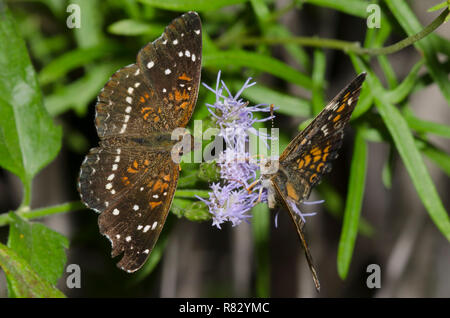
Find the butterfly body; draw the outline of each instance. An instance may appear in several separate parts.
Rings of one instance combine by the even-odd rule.
[[[270,173],[262,173],[263,186],[268,192],[268,202],[269,208],[282,207],[288,211],[298,234],[306,255],[307,260],[312,273],[316,289],[320,291],[320,285],[310,252],[303,234],[304,221],[301,215],[297,213],[299,204],[309,198],[311,191],[320,181],[323,175],[331,171],[331,161],[336,159],[344,137],[344,130],[357,103],[360,90],[366,74],[362,73],[358,76],[333,99],[314,119],[309,125],[292,140],[275,163],[270,162],[266,165],[271,165]]]
[[[172,140],[171,135],[175,128],[186,126],[193,112],[197,98],[200,80],[202,43],[201,22],[197,13],[189,12],[172,21],[161,36],[141,49],[137,56],[137,63],[124,67],[113,74],[98,96],[95,123],[100,141],[99,146],[91,149],[81,166],[78,186],[81,199],[88,207],[100,213],[98,220],[100,232],[110,240],[112,245],[112,257],[124,254],[117,267],[129,272],[133,272],[141,268],[149,256],[158,238],[167,217],[177,185],[179,170],[179,165],[174,156],[180,155],[181,149],[177,148],[179,140]]]

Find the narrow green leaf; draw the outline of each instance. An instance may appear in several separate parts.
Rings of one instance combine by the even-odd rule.
[[[311,114],[311,107],[309,101],[306,100],[299,97],[294,97],[290,95],[279,92],[269,88],[261,84],[258,84],[246,89],[242,94],[245,98],[256,103],[267,104],[273,104],[279,108],[276,112],[286,115],[302,117],[309,117]],[[241,81],[231,81],[231,87],[236,91],[242,87],[244,83]]]
[[[450,155],[445,152],[444,151],[429,143],[425,143],[421,145],[419,145],[421,152],[431,160],[445,173],[450,177]]]
[[[270,297],[270,257],[268,245],[269,245],[270,225],[270,212],[266,204],[259,204],[252,208],[252,223],[253,238],[255,246],[256,270],[255,279],[256,277],[256,297]]]
[[[434,6],[428,9],[427,12],[432,12],[440,10],[444,8],[449,7],[450,9],[450,4],[447,0],[442,2],[441,3]]]
[[[172,0],[168,1],[152,0],[138,0],[143,3],[157,8],[176,11],[191,11],[189,10],[198,11],[210,11],[219,9],[223,7],[228,6],[235,4],[239,4],[247,2],[249,0],[216,0],[212,1],[208,0]]]
[[[354,149],[350,171],[348,191],[342,230],[339,243],[337,259],[337,265],[339,276],[344,280],[347,276],[351,261],[357,234],[364,193],[367,168],[367,145],[360,127],[356,132]]]
[[[352,121],[355,120],[364,114],[370,109],[373,104],[373,99],[368,88],[366,83],[363,83],[360,93],[358,103],[356,107],[350,120]]]
[[[223,69],[231,65],[243,67],[247,67],[268,73],[280,78],[308,89],[312,89],[312,82],[310,78],[304,74],[294,69],[288,65],[274,58],[252,52],[240,50],[224,51],[211,52],[203,56],[202,63],[204,67],[210,67],[212,66]]]
[[[431,37],[426,37],[414,43],[414,45],[418,50],[422,52],[425,58],[426,65],[432,77],[438,85],[442,93],[450,105],[450,82],[448,79],[448,73],[443,70],[439,61],[438,60],[435,46],[435,42]],[[423,28],[406,1],[386,0],[387,5],[399,23],[409,36],[411,36],[421,31]]]
[[[59,79],[75,68],[83,66],[95,60],[109,55],[117,50],[117,46],[111,45],[98,45],[98,46],[86,48],[81,48],[70,51],[54,59],[41,70],[38,78],[41,85],[45,85]]]
[[[85,76],[75,81],[70,84],[57,89],[50,95],[45,97],[45,105],[49,113],[54,116],[61,114],[69,110],[75,110],[79,115],[83,115],[87,112],[87,108],[90,102],[94,100],[111,75],[122,66],[127,64],[117,62],[113,63],[109,62],[100,64],[91,68]]]
[[[367,17],[368,14],[366,10],[369,3],[365,1],[359,0],[341,0],[337,1],[333,0],[305,0],[301,1],[304,2],[319,6],[330,8],[336,10],[352,15],[363,18]]]
[[[437,135],[446,138],[450,138],[450,126],[434,122],[423,120],[419,118],[414,115],[411,109],[405,108],[403,115],[409,127],[419,133],[429,133]]]
[[[366,80],[371,92],[378,110],[390,134],[408,172],[412,180],[414,186],[420,198],[433,221],[444,236],[450,241],[450,220],[424,163],[420,153],[415,144],[414,139],[405,120],[401,115],[397,108],[388,101],[384,94],[382,85],[370,69],[366,68],[362,61],[354,55],[350,55],[355,68],[359,70],[365,69],[368,73]]]
[[[300,46],[296,44],[290,43],[284,43],[283,46],[286,50],[295,60],[303,69],[303,71],[308,72],[311,67],[310,63],[310,59],[307,52]],[[271,37],[283,37],[287,38],[293,36],[291,32],[283,25],[279,24],[270,24],[270,26],[267,30],[266,36]]]
[[[400,85],[391,90],[385,93],[388,100],[392,103],[398,103],[405,99],[410,93],[414,87],[417,80],[418,73],[424,62],[422,58],[420,61],[415,64],[412,68],[410,72]]]
[[[81,14],[80,13],[81,23],[80,28],[74,28],[73,31],[79,47],[83,48],[92,47],[96,46],[104,42],[105,38],[103,32],[103,19],[104,15],[100,5],[102,1],[98,0],[71,0],[70,2],[79,6]]]
[[[58,280],[62,276],[67,258],[64,250],[69,247],[67,238],[39,223],[33,223],[29,222],[12,212],[8,214],[12,220],[10,224],[10,228],[8,240],[8,247],[12,249],[29,264],[39,276],[45,279],[55,286]]]
[[[314,116],[318,114],[325,107],[324,96],[325,79],[326,63],[326,59],[324,51],[317,48],[314,52],[313,70],[312,77],[313,84],[312,95],[312,107]]]
[[[112,34],[119,35],[133,36],[146,34],[152,37],[156,37],[160,35],[164,30],[164,24],[159,24],[147,23],[137,20],[127,19],[117,21],[112,24],[108,26],[108,32]]]
[[[25,44],[18,32],[13,19],[6,6],[0,3],[0,128],[0,166],[10,171],[20,177],[26,190],[23,204],[28,205],[30,200],[29,191],[31,184],[31,180],[37,172],[55,158],[61,146],[61,128],[54,125],[50,117],[43,106],[41,93],[37,82],[36,75],[29,58]]]
[[[46,280],[40,277],[30,266],[26,261],[11,249],[0,243],[0,264],[8,280],[8,288],[10,288],[10,295],[22,298],[44,298],[53,297],[62,298],[66,296]]]
[[[341,196],[330,184],[325,181],[320,184],[318,188],[320,195],[325,201],[324,205],[327,212],[333,217],[337,219],[342,219],[344,214],[344,207],[343,200]],[[362,217],[360,218],[358,230],[361,235],[368,237],[372,237],[376,231],[371,224],[365,219]]]

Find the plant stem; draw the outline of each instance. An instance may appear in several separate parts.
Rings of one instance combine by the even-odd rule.
[[[40,218],[45,216],[59,213],[63,213],[83,209],[85,208],[83,204],[79,201],[75,201],[71,202],[65,203],[58,205],[27,211],[18,211],[17,214],[24,218],[29,219],[33,219]],[[8,225],[11,221],[11,220],[8,214],[9,213],[5,213],[0,215],[0,226]]]
[[[270,45],[279,44],[298,44],[298,45],[341,50],[345,52],[351,52],[360,55],[385,55],[394,53],[418,41],[434,31],[436,29],[445,22],[446,17],[450,14],[448,9],[446,9],[431,23],[421,31],[394,44],[386,47],[378,48],[362,48],[359,42],[352,42],[315,37],[295,37],[275,38],[263,37],[265,38],[255,37],[249,37],[237,39],[234,41],[242,45],[253,45],[266,44]]]

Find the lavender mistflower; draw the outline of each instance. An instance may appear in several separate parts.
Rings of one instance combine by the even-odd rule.
[[[208,199],[197,197],[207,205],[213,217],[213,225],[220,229],[223,222],[230,221],[234,227],[252,216],[246,213],[259,202],[267,202],[267,191],[262,186],[261,182],[257,182],[257,176],[260,169],[260,161],[251,156],[247,148],[250,133],[262,139],[267,148],[269,148],[267,141],[271,137],[256,130],[253,126],[256,122],[262,122],[273,119],[272,115],[259,119],[254,114],[258,112],[271,113],[270,105],[260,104],[250,107],[248,102],[242,100],[240,96],[244,90],[256,84],[249,78],[234,97],[221,79],[219,71],[215,90],[203,83],[203,85],[216,95],[216,102],[212,105],[207,103],[207,108],[219,129],[219,134],[225,141],[226,149],[218,156],[217,163],[220,169],[221,183],[212,183]],[[315,213],[303,214],[295,204],[290,203],[295,213],[299,214],[304,221],[304,216],[314,215]],[[252,191],[247,190],[251,185]]]

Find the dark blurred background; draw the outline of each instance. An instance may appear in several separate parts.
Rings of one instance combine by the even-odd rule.
[[[337,273],[336,256],[342,221],[331,216],[321,206],[315,206],[316,216],[308,219],[306,233],[322,285],[321,294],[316,293],[306,261],[293,226],[286,212],[280,211],[277,229],[274,225],[274,212],[270,217],[270,238],[267,248],[270,252],[270,297],[450,297],[450,244],[432,222],[422,204],[398,155],[394,153],[394,165],[391,190],[386,189],[383,185],[381,172],[388,156],[388,146],[380,143],[369,143],[369,161],[362,215],[375,229],[373,237],[358,236],[348,277],[342,282]],[[110,243],[98,233],[97,214],[89,209],[44,218],[45,225],[69,237],[68,263],[80,264],[82,272],[82,288],[69,290],[65,286],[66,275],[61,278],[59,286],[68,297],[118,296],[123,297],[206,297],[255,296],[256,264],[251,224],[244,223],[234,228],[227,224],[220,230],[211,226],[211,222],[192,222],[170,214],[162,235],[168,237],[167,245],[160,263],[150,275],[138,279],[117,269],[115,265],[117,261],[110,258]],[[37,208],[77,200],[76,177],[85,153],[72,150],[65,139],[59,156],[34,179],[32,208]],[[333,10],[304,5],[301,10],[292,9],[279,19],[296,35],[317,36],[352,41],[363,41],[365,32],[360,26],[363,20]],[[436,83],[410,97],[411,107],[419,118],[450,125],[450,110]],[[325,50],[327,63],[326,78],[328,82],[326,100],[330,99],[356,75],[347,55],[337,50]],[[87,115],[80,117],[71,110],[55,118],[56,123],[64,126],[64,134],[73,129],[80,133],[87,139],[86,151],[98,141],[93,123],[95,100],[91,101]],[[349,128],[339,157],[327,179],[345,199],[353,144],[353,132]],[[19,179],[4,170],[0,170],[0,211],[15,210],[20,203],[22,188]],[[52,13],[43,4],[24,2],[8,3],[12,9],[33,15],[41,29],[35,32],[57,32],[58,25],[53,24]],[[403,79],[420,57],[415,49],[409,47],[388,57],[398,77]],[[425,158],[430,173],[447,210],[450,206],[450,179]],[[427,9],[441,1],[408,1],[423,25],[430,23],[437,14],[427,13]],[[305,119],[277,116],[274,124],[290,137],[294,136],[301,121]],[[381,289],[370,289],[365,285],[368,274],[366,269],[369,264],[378,264],[381,268]],[[430,140],[450,154],[450,143],[445,139],[437,137]],[[274,46],[272,55],[289,62],[289,56],[282,50]],[[435,31],[446,39],[450,37],[450,27],[447,23]],[[3,273],[0,278],[0,296],[6,297],[6,282]],[[288,86],[285,93],[296,95],[303,94],[296,87]],[[270,85],[277,82],[269,76],[263,76],[258,80]],[[6,241],[7,226],[0,229],[0,241]],[[202,80],[213,86],[215,78],[211,74]],[[313,191],[311,200],[322,199],[317,191]],[[289,2],[278,0],[275,7],[283,7]],[[397,42],[399,38],[389,38],[389,43]],[[74,71],[73,77],[80,76]],[[205,106],[198,103],[197,108]]]

